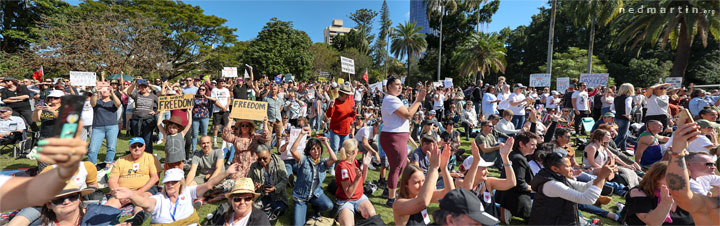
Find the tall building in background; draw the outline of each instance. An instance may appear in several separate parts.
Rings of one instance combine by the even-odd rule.
[[[349,32],[353,29],[351,28],[343,27],[343,20],[337,19],[333,19],[331,26],[326,27],[324,30],[324,43],[331,45],[332,45],[333,41],[333,38],[337,36],[337,35],[341,35]]]
[[[431,34],[432,30],[429,25],[425,3],[423,0],[410,0],[410,22],[416,22],[417,26],[421,26],[422,28],[419,33],[427,34]]]

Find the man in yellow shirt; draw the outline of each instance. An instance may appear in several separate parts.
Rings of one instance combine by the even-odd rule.
[[[145,152],[145,143],[143,138],[135,137],[129,141],[129,146],[130,154],[119,158],[115,163],[110,173],[108,180],[108,185],[112,192],[121,187],[128,188],[135,191],[140,195],[144,197],[149,197],[157,192],[156,185],[159,179],[160,163],[154,155]],[[131,203],[128,199],[119,200],[114,198],[110,198],[106,205],[116,208],[120,208]],[[133,218],[142,218],[143,222],[145,217],[138,217],[137,213],[143,210],[135,206],[133,213],[137,215]]]

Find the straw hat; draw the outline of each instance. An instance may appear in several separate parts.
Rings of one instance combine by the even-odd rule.
[[[88,188],[80,189],[75,182],[71,181],[68,181],[68,182],[61,192],[60,192],[55,196],[56,198],[79,192],[80,194],[84,196],[94,192],[94,189]]]
[[[348,85],[343,85],[339,90],[339,92],[349,95],[352,95],[352,90],[350,86]]]
[[[225,194],[226,198],[230,199],[230,196],[237,194],[252,194],[253,198],[257,198],[260,194],[254,192],[254,184],[251,178],[244,177],[236,179],[233,187],[231,191],[231,192]]]

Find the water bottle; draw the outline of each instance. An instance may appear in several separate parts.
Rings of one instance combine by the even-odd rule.
[[[206,219],[212,219],[214,215],[212,214],[214,213],[208,213],[206,217]]]

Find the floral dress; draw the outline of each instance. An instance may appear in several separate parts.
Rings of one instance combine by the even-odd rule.
[[[257,159],[257,157],[254,150],[249,150],[255,143],[259,144],[263,144],[271,139],[271,134],[265,132],[261,134],[254,133],[254,131],[251,131],[251,135],[247,138],[243,137],[234,133],[231,126],[225,126],[222,137],[224,141],[232,143],[235,149],[234,156],[231,164],[239,163],[239,169],[233,178],[247,177],[250,167]]]

